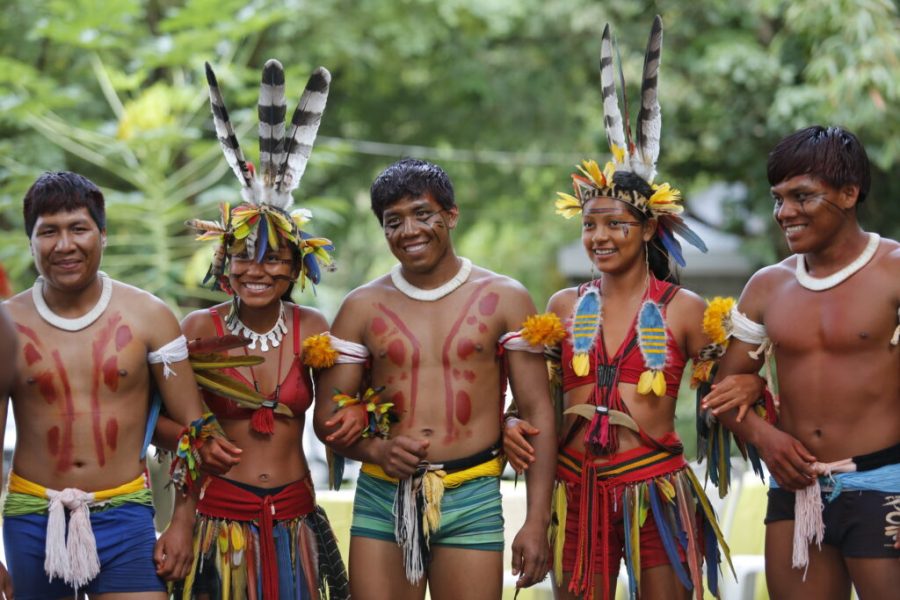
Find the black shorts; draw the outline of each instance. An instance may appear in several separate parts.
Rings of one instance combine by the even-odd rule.
[[[831,502],[826,501],[831,492],[823,492],[822,499],[824,505],[823,520],[825,527],[824,543],[837,547],[842,556],[856,558],[900,558],[900,549],[895,549],[894,544],[900,522],[900,494],[871,491],[848,490],[842,492]],[[786,520],[794,520],[795,494],[780,488],[773,488],[768,491],[768,504],[765,524]]]

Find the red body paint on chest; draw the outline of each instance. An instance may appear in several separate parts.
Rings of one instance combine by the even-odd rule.
[[[53,375],[50,371],[45,371],[37,374],[34,378],[39,392],[46,402],[51,403],[55,402],[57,399],[57,394],[53,380]]]
[[[403,343],[400,339],[395,339],[388,344],[387,355],[392,362],[398,366],[402,366],[404,364],[406,351]]]
[[[106,424],[106,441],[112,451],[115,451],[117,446],[118,424],[117,419],[111,417]]]
[[[393,409],[395,413],[399,415],[403,413],[405,408],[405,400],[404,395],[400,390],[392,395],[390,400],[394,405]]]
[[[387,326],[384,320],[379,317],[372,319],[371,328],[372,333],[376,335],[380,335],[384,334],[387,330]]]
[[[456,395],[456,404],[455,409],[456,417],[461,425],[467,425],[471,417],[471,399],[468,393],[464,391],[458,391]]]
[[[470,370],[466,370],[463,372],[463,376],[467,381],[471,382],[473,381],[477,378],[476,377],[474,372]]]
[[[104,383],[113,392],[117,391],[119,376],[119,371],[117,363],[117,357],[114,356],[107,359],[104,363],[102,368]]]
[[[52,350],[52,356],[63,387],[63,401],[61,409],[61,413],[63,422],[57,464],[57,470],[61,472],[66,472],[72,465],[73,447],[73,425],[75,417],[71,389],[66,370],[63,364],[60,356],[58,350]]]
[[[55,456],[59,453],[59,449],[60,433],[59,427],[53,425],[47,432],[47,441],[48,449],[51,454]]]
[[[27,366],[30,366],[43,358],[32,343],[27,343],[24,348],[24,355],[26,362]]]
[[[116,331],[115,338],[116,350],[121,351],[133,338],[132,334],[128,326],[123,325],[119,327]]]
[[[444,374],[445,394],[445,411],[447,426],[447,441],[455,439],[457,435],[455,424],[455,419],[459,417],[455,412],[454,407],[456,400],[453,393],[452,372],[452,363],[450,355],[454,340],[473,305],[485,287],[489,284],[491,280],[486,280],[475,289],[466,301],[457,319],[451,328],[444,342],[442,350],[442,362]],[[482,300],[479,307],[482,312],[481,305],[485,302]],[[471,349],[474,350],[474,342]],[[494,309],[497,303],[494,302]]]
[[[457,354],[460,359],[464,360],[468,358],[475,350],[475,343],[471,339],[467,338],[463,338],[458,342],[457,349]]]
[[[100,397],[100,381],[102,377],[108,386],[112,380],[117,388],[118,374],[110,375],[106,369],[110,364],[110,360],[115,361],[115,356],[105,360],[105,355],[114,338],[117,346],[121,338],[126,343],[131,340],[131,332],[127,326],[117,327],[122,318],[121,314],[117,313],[111,316],[103,328],[99,330],[92,344],[93,372],[93,381],[91,397],[91,410],[92,430],[97,458],[100,466],[105,465],[105,449],[101,424]]]
[[[486,295],[479,303],[479,312],[486,317],[494,314],[498,305],[499,297],[497,293],[492,292]]]
[[[412,424],[414,420],[417,397],[417,391],[419,372],[421,349],[421,345],[419,341],[412,332],[400,318],[396,314],[381,303],[376,303],[376,308],[385,314],[391,321],[408,340],[412,347],[411,358],[411,376],[409,408],[409,423]],[[373,322],[373,328],[375,325],[375,320],[379,320],[377,317]]]

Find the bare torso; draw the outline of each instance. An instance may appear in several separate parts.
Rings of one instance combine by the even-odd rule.
[[[800,286],[794,277],[795,256],[771,268],[766,275],[766,298],[763,319],[769,338],[774,342],[781,402],[779,427],[797,438],[821,461],[828,462],[879,450],[900,442],[900,349],[889,342],[897,324],[900,301],[900,280],[896,256],[892,261],[888,255],[898,253],[897,242],[883,241],[882,246],[871,263],[845,282],[827,291],[813,292]]]
[[[293,418],[275,418],[273,435],[262,434],[252,429],[250,418],[231,419],[220,416],[219,421],[229,440],[242,449],[241,461],[230,469],[224,477],[259,487],[277,487],[305,478],[309,473],[302,446],[305,414],[295,414]],[[279,376],[284,379],[290,371],[294,362],[292,335],[293,329],[293,310],[286,310],[288,331],[279,348],[271,348],[265,353],[258,347],[252,350],[248,349],[246,353],[265,357],[266,362],[253,368],[242,367],[237,369],[247,381],[258,381],[261,394],[268,395],[275,389]],[[183,324],[185,334],[189,339],[214,337],[218,334],[207,310],[194,312],[186,318]],[[321,314],[301,306],[300,330],[301,340],[324,331],[327,324]],[[216,307],[223,318],[228,313],[228,303]],[[243,355],[243,350],[231,350],[231,355]],[[308,369],[301,364],[300,369]]]
[[[429,459],[438,460],[464,457],[479,452],[499,440],[502,403],[497,339],[512,328],[520,328],[523,302],[531,303],[521,287],[507,279],[476,268],[469,280],[449,296],[428,304],[412,300],[395,289],[385,276],[356,291],[352,310],[359,313],[363,342],[372,352],[372,387],[384,386],[383,397],[393,402],[401,419],[392,427],[391,434],[430,440]]]
[[[79,332],[67,332],[52,327],[36,313],[29,290],[10,299],[6,305],[15,324],[18,340],[17,375],[12,388],[12,402],[17,429],[17,438],[13,468],[21,476],[50,488],[75,487],[86,490],[100,490],[117,486],[138,476],[145,466],[140,458],[148,414],[150,382],[147,354],[154,349],[149,346],[147,307],[159,303],[158,299],[135,288],[115,282],[111,304],[96,322]]]

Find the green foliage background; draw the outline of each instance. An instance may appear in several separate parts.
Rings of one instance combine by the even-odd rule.
[[[811,123],[842,124],[861,135],[875,167],[873,193],[862,215],[867,227],[897,238],[900,186],[892,174],[900,156],[900,28],[896,6],[889,0],[606,1],[586,0],[108,0],[6,0],[0,24],[0,256],[18,290],[28,287],[34,274],[21,225],[21,197],[34,178],[44,170],[76,169],[98,182],[107,194],[110,237],[103,267],[112,275],[154,292],[184,310],[216,297],[198,286],[212,250],[195,243],[181,225],[186,217],[215,217],[217,202],[236,200],[238,187],[217,146],[209,117],[203,61],[214,65],[246,153],[256,162],[255,104],[261,65],[272,56],[286,65],[288,96],[296,101],[311,70],[321,63],[333,72],[332,91],[316,148],[296,200],[315,211],[314,231],[336,241],[339,268],[313,293],[297,298],[332,315],[345,291],[386,270],[393,261],[368,208],[367,187],[382,168],[402,155],[426,158],[442,164],[454,180],[463,219],[456,238],[460,254],[524,281],[539,306],[565,282],[554,266],[556,249],[578,236],[578,225],[553,216],[554,191],[568,189],[568,174],[582,157],[606,158],[597,72],[600,34],[606,21],[612,22],[634,98],[651,16],[662,13],[666,29],[661,83],[664,129],[660,179],[675,182],[688,196],[714,181],[742,182],[750,193],[730,203],[732,231],[742,234],[749,213],[769,214],[765,154],[782,135]],[[746,252],[761,264],[783,252],[779,234],[747,235]]]

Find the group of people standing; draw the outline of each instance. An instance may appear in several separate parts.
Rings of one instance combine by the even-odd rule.
[[[848,598],[851,581],[861,598],[888,598],[900,588],[900,348],[900,244],[862,231],[855,212],[869,192],[869,167],[864,148],[852,133],[837,127],[809,127],[783,138],[768,157],[775,216],[794,255],[755,274],[735,306],[716,310],[679,284],[674,263],[685,266],[678,238],[706,249],[682,218],[681,194],[667,183],[654,183],[661,128],[656,86],[663,31],[658,17],[650,33],[635,138],[618,105],[612,37],[604,31],[601,61],[604,118],[612,159],[604,166],[585,160],[573,177],[574,194],[559,194],[558,213],[581,218],[581,239],[598,277],[554,294],[541,315],[521,284],[456,255],[451,234],[461,216],[450,179],[438,165],[407,158],[388,166],[371,185],[371,205],[398,266],[347,295],[330,327],[321,312],[292,303],[293,287],[316,283],[331,260],[331,242],[308,233],[309,211],[290,210],[323,114],[331,78],[323,67],[313,72],[289,126],[285,127],[284,72],[276,60],[265,63],[260,92],[260,160],[256,168],[244,159],[212,68],[206,72],[217,136],[242,189],[242,202],[223,206],[221,221],[193,220],[188,224],[217,245],[207,278],[231,300],[178,320],[162,301],[99,271],[106,234],[103,194],[92,182],[72,172],[46,173],[26,193],[23,209],[38,278],[32,288],[6,301],[0,325],[0,397],[11,397],[18,437],[2,516],[9,572],[0,564],[0,590],[9,598],[63,598],[81,592],[97,598],[424,598],[500,598],[503,585],[503,519],[499,481],[505,458],[527,478],[527,514],[511,548],[518,587],[532,586],[552,572],[558,598],[613,598],[622,559],[628,573],[630,598],[701,598],[705,587],[715,594],[727,548],[702,484],[687,465],[674,424],[679,385],[688,362],[712,391],[703,399],[703,419],[725,437],[724,425],[762,457],[772,476],[767,517],[766,568],[770,593],[777,598]],[[355,489],[348,576],[332,531],[315,495],[301,443],[306,411],[312,406],[316,435],[328,446],[338,480],[343,456],[363,463]],[[169,527],[157,539],[143,453],[150,441],[172,453],[176,504]],[[507,384],[515,406],[503,415]],[[757,375],[772,360],[777,374]]]

